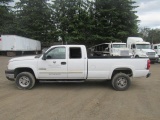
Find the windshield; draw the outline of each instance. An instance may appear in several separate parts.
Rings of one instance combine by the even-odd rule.
[[[113,48],[126,48],[126,44],[113,44]]]
[[[158,49],[160,49],[160,45],[158,45]]]
[[[151,45],[149,44],[136,44],[136,48],[139,49],[151,49]]]

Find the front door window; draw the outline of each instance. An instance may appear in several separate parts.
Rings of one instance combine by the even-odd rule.
[[[58,47],[56,48],[55,48],[49,51],[46,55],[46,59],[65,59],[66,57],[66,49],[63,47]]]

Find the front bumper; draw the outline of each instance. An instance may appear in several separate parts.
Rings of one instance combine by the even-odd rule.
[[[14,70],[5,70],[5,74],[7,79],[13,81],[14,81],[15,77],[14,79]]]
[[[158,62],[159,61],[159,57],[149,57],[150,61],[153,62]]]
[[[151,75],[151,73],[148,73],[146,76],[146,78],[150,77]]]

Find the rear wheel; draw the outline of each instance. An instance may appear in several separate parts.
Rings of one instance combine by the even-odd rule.
[[[135,58],[139,58],[138,54],[137,56],[136,54]]]
[[[129,76],[123,73],[117,73],[117,74],[113,76],[112,83],[113,88],[118,91],[123,91],[128,89],[131,83]]]
[[[35,84],[35,79],[33,75],[34,74],[32,74],[28,72],[21,72],[23,73],[19,73],[16,78],[16,81],[15,81],[18,88],[21,89],[31,89]]]

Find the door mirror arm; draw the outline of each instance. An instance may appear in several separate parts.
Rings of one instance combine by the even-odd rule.
[[[46,54],[44,52],[42,59],[42,60],[46,60]]]

